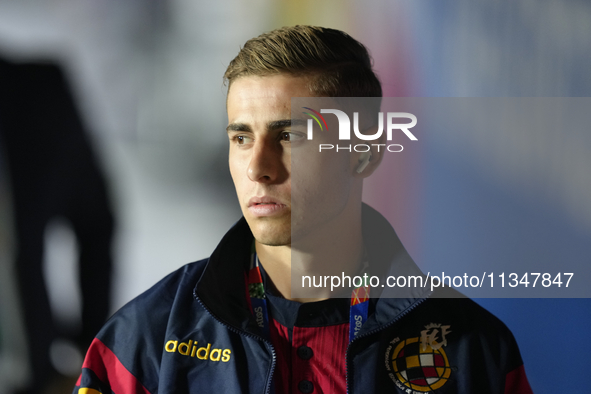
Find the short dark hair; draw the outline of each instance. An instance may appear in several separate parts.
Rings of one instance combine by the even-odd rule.
[[[309,77],[309,88],[311,93],[320,97],[382,97],[382,90],[380,82],[372,68],[372,61],[365,46],[344,32],[333,29],[311,26],[296,25],[277,29],[248,40],[238,54],[230,63],[224,75],[224,81],[231,85],[234,80],[244,76],[265,76],[283,73]]]

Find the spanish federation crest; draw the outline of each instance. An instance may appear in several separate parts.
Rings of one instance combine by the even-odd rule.
[[[447,335],[451,333],[450,326],[430,323],[420,332],[420,336],[404,339],[396,338],[390,342],[386,352],[385,363],[390,377],[399,389],[409,394],[415,394],[431,392],[444,386],[450,378],[452,371],[447,355],[444,349],[447,345]]]

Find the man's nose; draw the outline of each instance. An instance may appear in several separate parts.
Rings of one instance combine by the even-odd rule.
[[[272,142],[258,140],[252,150],[252,154],[247,171],[249,179],[254,182],[271,183],[277,181],[283,165],[281,161],[281,149]]]

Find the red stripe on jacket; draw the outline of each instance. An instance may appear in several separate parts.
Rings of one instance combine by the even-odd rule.
[[[505,383],[505,387],[504,394],[533,394],[528,381],[525,373],[524,366],[522,365],[507,374]]]
[[[101,382],[109,385],[114,393],[128,393],[151,394],[130,371],[124,366],[113,352],[100,340],[95,338],[90,347],[82,367],[92,370]],[[79,377],[77,387],[81,385],[81,380]]]

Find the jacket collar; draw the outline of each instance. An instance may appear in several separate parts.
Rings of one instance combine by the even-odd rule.
[[[241,218],[225,235],[211,256],[201,277],[194,290],[194,295],[215,318],[224,324],[250,334],[260,336],[260,331],[249,309],[245,283],[253,236],[245,219]],[[370,262],[371,275],[379,276],[383,284],[388,275],[423,275],[406,251],[394,230],[382,215],[364,203],[363,210],[363,235]],[[362,332],[378,329],[382,326],[389,324],[398,316],[429,295],[428,289],[418,288],[391,288],[385,287],[376,303],[375,312],[363,326]]]
[[[388,276],[425,276],[416,265],[402,244],[394,229],[382,215],[372,208],[364,204],[362,214],[364,243],[368,252],[371,274],[380,277],[380,283],[384,284]],[[430,295],[429,289],[418,287],[385,287],[376,289],[382,291],[370,291],[371,296],[379,296],[375,307],[375,311],[363,326],[360,334],[378,329],[391,323],[423,299]]]

